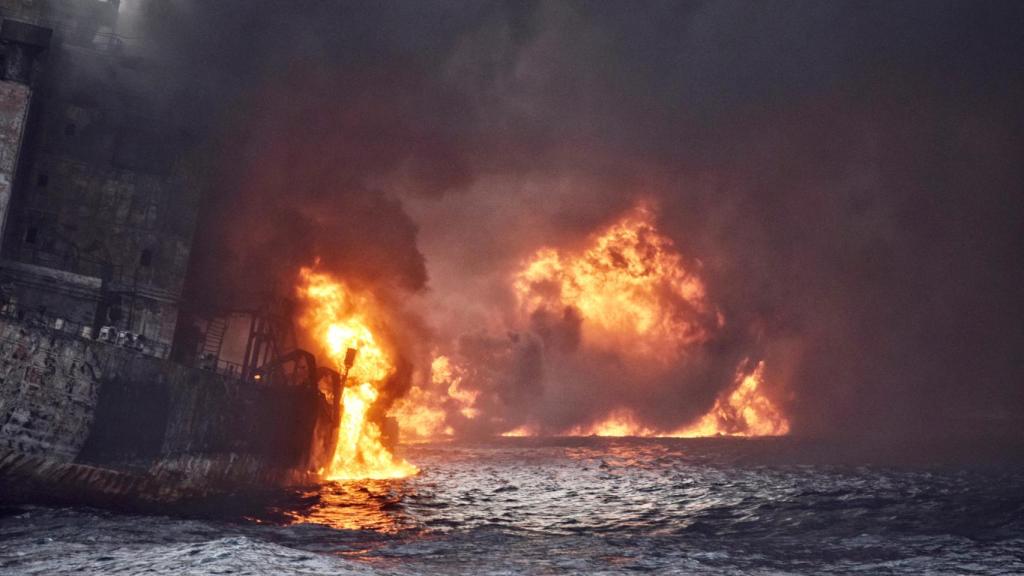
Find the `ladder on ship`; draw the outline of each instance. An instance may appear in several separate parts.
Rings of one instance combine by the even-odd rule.
[[[226,318],[222,317],[218,317],[209,321],[206,332],[201,353],[202,358],[209,359],[214,362],[214,368],[217,368],[216,363],[219,359],[228,325]]]

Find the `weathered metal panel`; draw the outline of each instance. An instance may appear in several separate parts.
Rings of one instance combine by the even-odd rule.
[[[31,89],[26,85],[0,80],[0,243],[4,236],[14,179],[18,164],[31,96]]]

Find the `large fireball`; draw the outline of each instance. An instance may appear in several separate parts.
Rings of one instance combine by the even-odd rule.
[[[657,231],[655,211],[643,203],[606,228],[594,234],[583,250],[573,251],[544,248],[536,252],[514,277],[513,287],[524,316],[569,311],[580,318],[583,347],[621,354],[654,373],[689,360],[688,354],[710,340],[725,325],[725,316],[710,303],[705,285],[697,274],[700,264],[686,262],[671,239]],[[736,380],[701,419],[677,429],[657,429],[645,424],[628,408],[615,408],[594,422],[560,432],[569,435],[632,436],[667,436],[684,437],[726,435],[752,436],[788,434],[790,424],[764,391],[764,362],[756,363],[753,369],[746,369],[746,362],[738,368]],[[532,428],[520,426],[506,435],[527,435]]]
[[[687,266],[669,238],[657,232],[653,210],[645,205],[641,205],[594,237],[590,246],[578,254],[544,247],[533,255],[515,277],[513,286],[521,307],[527,315],[545,311],[561,314],[566,309],[574,310],[582,319],[584,345],[620,351],[663,362],[674,362],[688,347],[705,341],[718,318],[707,302],[704,283],[695,275],[696,262]]]

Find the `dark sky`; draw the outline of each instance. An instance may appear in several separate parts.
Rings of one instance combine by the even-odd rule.
[[[440,348],[475,364],[496,427],[532,419],[552,428],[578,424],[619,402],[662,427],[683,423],[705,411],[742,357],[764,358],[769,390],[790,416],[795,434],[881,442],[952,435],[1016,436],[1024,429],[1024,225],[1024,33],[1024,5],[1019,2],[283,2],[149,2],[141,5],[139,26],[188,82],[181,119],[211,161],[211,199],[197,249],[195,299],[230,300],[270,277],[287,284],[295,267],[321,255],[327,268],[394,301],[417,331],[404,337],[415,365]],[[701,367],[685,365],[650,382],[633,382],[623,359],[557,354],[515,317],[507,279],[524,257],[543,245],[573,245],[641,199],[652,198],[659,206],[660,226],[685,257],[700,260],[709,295],[729,320],[729,329],[701,351]],[[596,400],[570,408],[579,393]]]

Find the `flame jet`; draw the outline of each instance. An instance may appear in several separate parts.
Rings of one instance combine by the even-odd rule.
[[[374,403],[380,398],[382,386],[395,371],[395,366],[385,343],[373,328],[380,323],[377,304],[370,295],[359,293],[328,274],[306,267],[300,269],[297,294],[305,305],[299,323],[320,346],[323,351],[343,372],[348,349],[359,351],[348,372],[346,385],[341,398],[343,411],[338,429],[338,441],[330,467],[324,474],[330,480],[384,479],[405,477],[419,472],[415,466],[394,455],[383,443],[380,417],[375,417]]]

